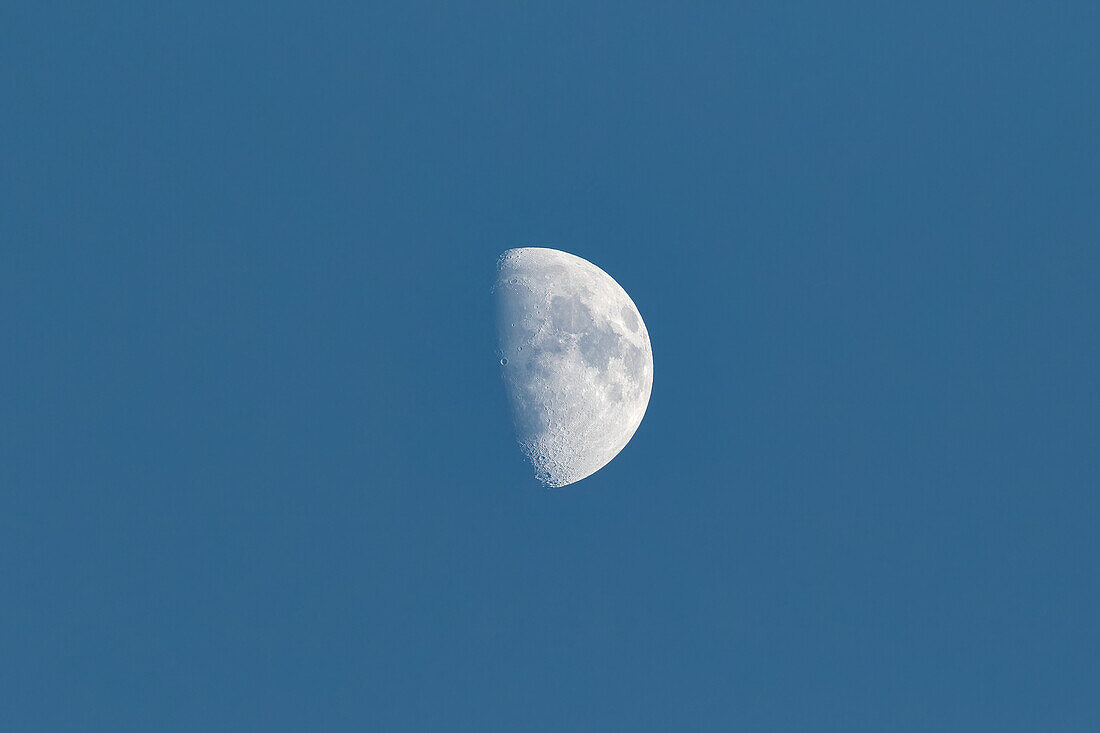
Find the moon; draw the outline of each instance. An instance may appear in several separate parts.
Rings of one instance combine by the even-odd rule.
[[[649,335],[638,309],[625,290],[603,270],[582,258],[556,249],[528,247],[507,250],[500,257],[494,291],[499,341],[498,359],[514,418],[517,440],[534,468],[536,478],[549,487],[560,487],[579,481],[604,467],[625,447],[641,423],[651,395],[653,371],[652,350]]]

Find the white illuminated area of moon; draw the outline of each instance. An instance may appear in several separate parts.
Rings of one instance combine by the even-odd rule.
[[[534,466],[537,478],[549,487],[565,486],[587,477],[609,463],[630,441],[645,414],[652,388],[653,364],[649,335],[636,306],[623,288],[604,271],[582,258],[558,250],[531,247],[507,250],[501,257],[493,291],[497,308],[500,362],[521,448]]]

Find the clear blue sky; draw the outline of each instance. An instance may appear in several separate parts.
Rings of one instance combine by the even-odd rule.
[[[1100,7],[1095,2],[719,3],[184,3],[14,3],[0,11],[0,723],[3,731],[1032,731],[1100,731],[1100,135]],[[637,302],[652,335],[656,372],[650,409],[633,441],[608,467],[575,486],[547,493],[533,481],[514,444],[495,359],[489,290],[498,253],[525,244],[566,249],[607,269]]]

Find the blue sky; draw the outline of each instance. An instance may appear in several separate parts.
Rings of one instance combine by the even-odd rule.
[[[576,4],[271,3],[260,6],[184,3],[17,4],[3,10],[0,139],[0,728],[7,730],[415,730],[1092,731],[1098,729],[1100,445],[1100,138],[1100,12],[1094,3]],[[640,307],[654,344],[655,380],[648,414],[629,446],[601,472],[551,493],[535,484],[514,443],[496,361],[489,290],[500,251],[529,244],[569,250],[609,271]]]

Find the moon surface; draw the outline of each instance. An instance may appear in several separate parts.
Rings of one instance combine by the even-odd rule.
[[[554,249],[527,247],[507,250],[500,258],[493,292],[497,310],[500,364],[521,448],[534,467],[536,477],[549,487],[565,486],[589,476],[610,462],[627,444],[639,426],[650,399],[653,371],[652,351],[648,331],[635,304],[619,284],[600,268],[577,256]]]

